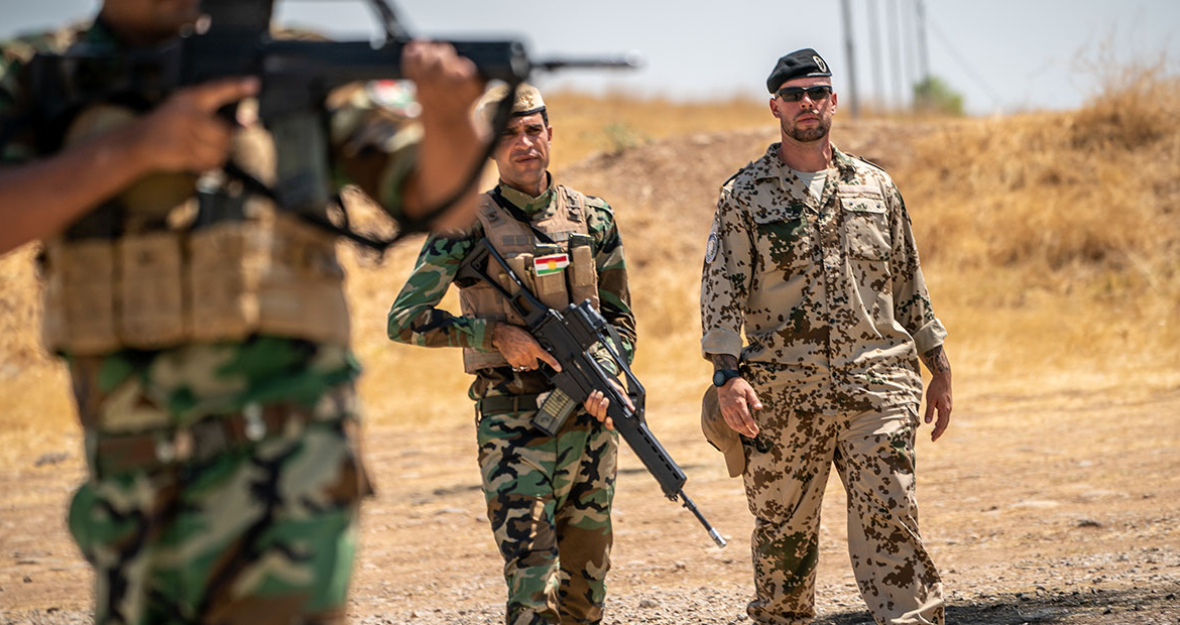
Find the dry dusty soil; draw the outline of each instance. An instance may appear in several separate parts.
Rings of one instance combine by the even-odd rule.
[[[918,445],[918,488],[923,536],[943,574],[948,596],[948,623],[971,625],[1071,624],[1180,624],[1180,371],[1156,371],[1152,380],[1084,373],[1010,371],[973,372],[973,358],[954,359],[956,389],[954,422],[942,441]],[[488,624],[501,622],[505,590],[480,491],[471,403],[430,392],[440,383],[426,380],[423,389],[403,389],[423,425],[411,426],[375,392],[370,392],[365,454],[379,494],[364,504],[361,544],[350,609],[353,621],[365,624]],[[614,513],[615,543],[605,624],[748,624],[744,609],[752,594],[749,536],[752,526],[740,481],[727,478],[721,456],[705,443],[699,431],[699,388],[673,376],[663,380],[646,378],[651,429],[689,475],[686,490],[731,544],[717,549],[687,511],[666,500],[629,450],[622,453]],[[628,245],[628,262],[636,268],[637,314],[661,295],[671,298],[664,276],[691,292],[718,181],[763,151],[772,130],[674,139],[622,156],[605,155],[569,169],[563,179],[626,210],[630,232],[660,232],[642,245]],[[6,433],[0,461],[0,623],[64,624],[88,622],[90,573],[67,536],[64,518],[67,499],[84,474],[78,433],[71,431],[26,442]],[[817,594],[818,624],[829,625],[872,624],[855,588],[845,551],[844,492],[834,476],[825,502]],[[842,144],[891,168],[906,143],[880,126],[865,123]],[[355,318],[384,320],[394,276],[379,276],[349,287]],[[389,389],[376,355],[388,348],[380,328],[371,329],[379,345],[359,348],[381,393]],[[693,293],[660,309],[669,314],[685,311],[681,323],[695,327]],[[640,351],[671,354],[654,330]],[[685,279],[659,259],[693,259]],[[17,308],[22,326],[36,327],[31,306]],[[32,377],[12,362],[0,365],[0,374]]]
[[[919,492],[924,536],[943,572],[949,595],[948,622],[968,624],[1180,624],[1180,446],[1180,388],[1135,393],[1077,389],[1042,394],[984,395],[960,400],[952,430],[938,444],[919,443]],[[370,469],[378,480],[379,495],[365,504],[361,551],[350,612],[356,623],[475,624],[500,622],[504,592],[499,558],[491,541],[474,459],[474,429],[470,419],[460,418],[423,428],[369,428],[365,444]],[[686,489],[731,544],[717,549],[686,511],[666,500],[630,451],[622,456],[614,518],[616,537],[606,623],[728,624],[748,622],[743,609],[752,592],[748,537],[752,526],[739,480],[725,478],[721,458],[701,440],[692,402],[671,402],[653,420],[653,429],[690,476]],[[63,520],[66,498],[84,473],[75,439],[64,440],[60,447],[36,450],[0,472],[0,623],[78,623],[86,621],[90,574],[68,539]],[[819,624],[872,623],[858,598],[845,554],[844,493],[833,479],[825,504],[818,591]]]

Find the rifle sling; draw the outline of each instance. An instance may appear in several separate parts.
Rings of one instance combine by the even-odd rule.
[[[502,196],[499,187],[493,190],[491,194],[495,202],[503,209],[508,212],[517,220],[527,225],[542,242],[549,244],[556,244],[556,242],[548,235],[535,227],[529,215]]]

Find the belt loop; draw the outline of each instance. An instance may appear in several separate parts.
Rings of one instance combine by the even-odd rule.
[[[520,397],[521,396],[517,395],[512,396],[513,416],[515,417],[519,416],[520,410]]]

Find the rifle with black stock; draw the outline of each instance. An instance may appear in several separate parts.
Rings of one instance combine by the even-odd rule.
[[[548,435],[555,434],[563,421],[579,407],[597,389],[609,400],[607,412],[616,429],[660,485],[665,496],[674,501],[680,500],[704,527],[718,547],[726,546],[726,541],[710,524],[683,490],[687,477],[651,432],[645,420],[645,390],[614,346],[622,347],[614,330],[587,299],[560,312],[547,306],[531,293],[499,253],[484,238],[468,253],[454,280],[481,280],[496,289],[523,320],[528,331],[562,365],[560,373],[543,364],[541,369],[556,388],[542,404],[533,425]],[[605,369],[595,355],[603,351],[608,354],[625,382],[625,390],[616,385],[614,376]],[[497,274],[516,291],[512,292],[496,279]]]
[[[461,187],[389,240],[372,239],[349,228],[346,214],[340,227],[328,218],[327,208],[337,199],[331,169],[325,101],[333,89],[357,81],[402,79],[400,64],[403,47],[411,41],[387,0],[367,0],[377,13],[385,33],[384,42],[281,40],[270,36],[274,0],[200,0],[201,18],[190,33],[153,49],[129,52],[93,45],[79,45],[64,54],[38,54],[30,65],[34,90],[47,105],[38,110],[33,121],[48,147],[57,147],[70,119],[89,105],[113,102],[139,110],[150,110],[179,88],[220,78],[255,76],[261,80],[258,117],[275,138],[279,177],[273,186],[267,186],[232,162],[225,167],[225,177],[239,181],[246,191],[271,197],[280,208],[380,252],[410,233],[419,232],[463,197],[476,185],[497,138],[510,121],[514,89],[534,72],[576,68],[636,68],[633,57],[532,61],[521,41],[451,41],[459,54],[472,60],[484,79],[504,81],[510,88],[509,96],[497,107],[490,142]]]

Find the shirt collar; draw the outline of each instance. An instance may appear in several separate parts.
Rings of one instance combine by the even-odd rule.
[[[775,142],[768,147],[765,158],[766,166],[764,170],[758,173],[758,178],[776,178],[783,181],[791,170],[781,159],[779,155],[780,142]],[[846,178],[855,174],[855,164],[851,157],[839,150],[833,142],[832,146],[832,158],[830,166],[834,166],[839,172],[841,178]]]
[[[846,179],[852,177],[856,174],[856,166],[853,158],[842,152],[833,144],[832,147],[833,154],[832,163],[839,171],[841,177]]]
[[[502,197],[510,203],[531,216],[536,214],[549,207],[555,194],[555,187],[552,176],[547,171],[548,183],[547,190],[538,196],[532,196],[509,186],[501,180],[498,185],[498,189]]]

